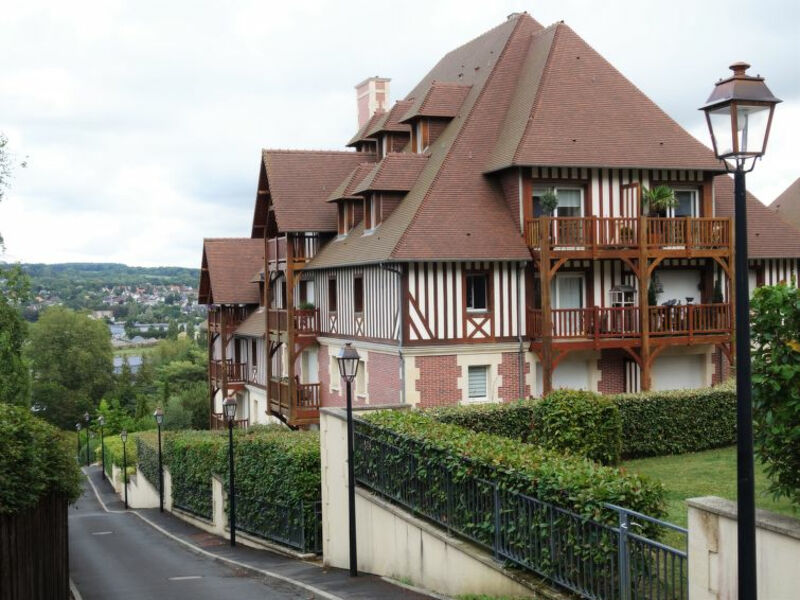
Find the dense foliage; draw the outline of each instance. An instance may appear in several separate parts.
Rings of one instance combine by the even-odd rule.
[[[622,430],[619,411],[614,401],[609,397],[586,391],[556,390],[534,405],[534,413],[531,431],[530,442],[549,449],[572,453],[589,458],[607,465],[619,464],[622,442]]]
[[[499,482],[502,488],[527,494],[537,499],[564,507],[584,516],[607,522],[613,521],[616,517],[604,507],[604,503],[616,504],[657,517],[664,513],[664,491],[660,484],[634,474],[627,474],[619,469],[604,466],[592,461],[499,436],[474,432],[455,425],[440,423],[418,411],[387,411],[369,415],[366,420],[394,434],[388,439],[394,444],[401,444],[404,451],[414,454],[416,469],[434,473],[443,465],[461,475],[468,475]]]
[[[27,332],[27,324],[22,317],[21,308],[29,297],[29,280],[19,267],[4,268],[0,265],[0,402],[25,406],[29,406],[30,384],[29,369],[23,355],[23,346]]]
[[[502,436],[522,441],[528,441],[534,416],[534,408],[539,400],[522,400],[506,403],[492,403],[442,407],[430,409],[424,412],[439,422],[457,425],[478,432]]]
[[[49,493],[63,494],[71,502],[78,497],[80,489],[80,474],[74,458],[74,437],[70,440],[60,431],[31,414],[29,409],[0,403],[0,491],[0,514],[12,514],[34,506],[40,498]]]
[[[800,292],[795,283],[757,288],[752,301],[752,332],[754,347],[752,365],[753,370],[754,436],[756,451],[763,463],[770,481],[770,490],[776,497],[785,496],[795,505],[800,505]]]
[[[633,458],[688,453],[730,445],[736,443],[736,391],[730,382],[711,388],[643,392],[635,394],[614,395],[613,400],[618,406],[622,425],[622,457]]]
[[[104,323],[62,307],[51,307],[46,310],[39,321],[31,327],[29,343],[25,347],[33,375],[32,398],[33,405],[47,421],[64,429],[73,427],[86,410],[93,413],[105,393],[112,388],[112,353],[109,330]]]
[[[116,466],[121,470],[126,463],[129,471],[136,467],[138,459],[137,448],[138,444],[132,435],[125,445],[125,456],[123,456],[123,444],[119,435],[112,435],[103,437],[105,460],[105,469],[110,476],[112,469],[112,465]],[[99,441],[94,450],[95,459],[99,464],[102,459],[103,450]]]

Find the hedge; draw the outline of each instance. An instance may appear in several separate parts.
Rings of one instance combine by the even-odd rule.
[[[715,387],[690,390],[681,390],[617,395],[612,398],[619,408],[622,425],[622,458],[634,458],[688,453],[736,444],[736,395],[734,382],[730,381]]]
[[[81,474],[75,459],[76,440],[35,416],[26,408],[0,403],[0,491],[0,514],[9,515],[31,508],[44,496],[50,493],[62,494],[70,503],[80,495]]]
[[[617,514],[603,507],[604,503],[620,505],[658,518],[665,514],[663,485],[646,477],[602,465],[590,460],[499,436],[476,432],[457,426],[438,422],[419,411],[385,411],[367,416],[365,420],[393,434],[400,434],[401,438],[391,435],[385,440],[393,444],[403,444],[405,450],[415,455],[417,468],[433,472],[443,464],[462,473],[498,482],[503,489],[522,492],[533,497],[571,510],[583,516],[615,525]]]
[[[539,400],[520,400],[507,403],[495,403],[441,407],[425,410],[426,413],[439,422],[461,426],[473,431],[506,437],[523,441],[527,441],[530,435],[534,414],[534,409]]]
[[[129,469],[136,467],[137,463],[137,444],[132,434],[126,446],[126,457],[123,457],[123,443],[118,435],[107,435],[103,439],[105,458],[105,470],[110,478],[112,471],[112,465],[116,465],[121,471],[123,467],[123,458],[125,458],[126,462]],[[98,463],[102,462],[103,454],[103,450],[99,442],[95,450],[95,459]]]

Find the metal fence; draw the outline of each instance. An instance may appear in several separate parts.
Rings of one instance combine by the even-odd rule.
[[[236,501],[236,528],[252,535],[290,547],[303,552],[319,554],[322,552],[322,536],[321,501],[312,502],[300,500],[296,502],[287,503],[268,498],[249,496],[237,492]]]
[[[685,600],[688,596],[686,554],[646,536],[658,534],[664,526],[686,533],[683,529],[617,506],[606,505],[607,510],[617,512],[619,524],[615,526],[594,521],[565,509],[521,493],[504,489],[499,483],[469,474],[470,461],[443,455],[434,467],[429,460],[420,465],[418,453],[429,456],[432,450],[415,441],[359,420],[355,435],[355,475],[359,484],[462,537],[466,538],[491,551],[496,558],[527,569],[586,598],[594,600]]]

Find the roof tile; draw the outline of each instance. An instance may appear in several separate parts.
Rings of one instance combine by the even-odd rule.
[[[203,265],[199,293],[199,302],[205,304],[212,303],[221,304],[259,304],[259,284],[251,282],[252,274],[264,265],[264,239],[242,238],[210,238],[203,241]]]

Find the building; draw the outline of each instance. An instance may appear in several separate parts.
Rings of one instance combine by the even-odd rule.
[[[800,230],[800,176],[782,193],[770,204],[770,208],[774,210],[781,218]]]
[[[258,422],[275,418],[296,427],[316,423],[318,407],[344,403],[335,356],[346,341],[352,341],[363,358],[354,391],[357,404],[405,403],[421,407],[456,403],[506,401],[562,387],[584,388],[606,393],[708,385],[725,377],[732,352],[733,306],[729,283],[733,270],[732,187],[723,165],[565,24],[544,27],[523,12],[444,56],[405,98],[388,107],[389,79],[369,78],[357,86],[359,129],[346,145],[355,151],[263,150],[250,240],[206,240],[199,302],[209,304],[209,332],[220,332],[210,347],[211,394],[217,414],[225,394],[237,397],[243,418]],[[754,254],[754,279],[780,265],[782,277],[797,271],[798,237],[776,227],[769,251]],[[646,203],[644,191],[661,185],[674,189],[678,205],[660,210]],[[751,197],[754,221],[768,228],[772,213]],[[754,251],[765,240],[755,235]]]

